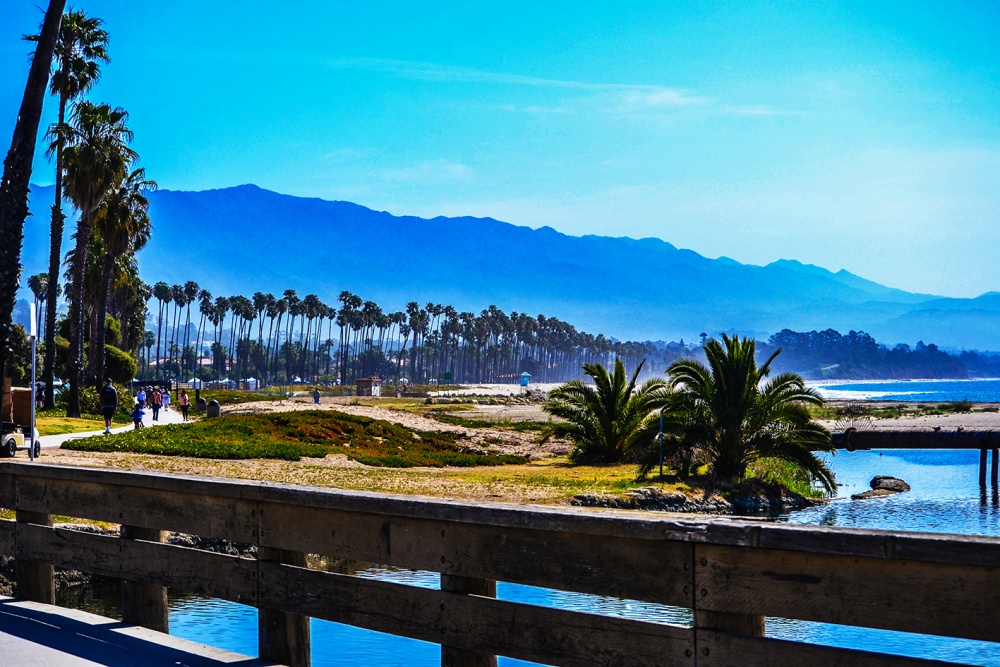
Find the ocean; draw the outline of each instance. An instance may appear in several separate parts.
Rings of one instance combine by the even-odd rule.
[[[1000,402],[1000,378],[967,380],[911,380],[837,381],[809,382],[808,385],[818,390],[825,398],[845,400],[884,400],[935,403],[964,400],[985,403]]]

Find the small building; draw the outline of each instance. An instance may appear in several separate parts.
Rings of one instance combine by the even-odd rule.
[[[356,382],[358,396],[369,396],[380,397],[381,393],[381,379],[376,376],[369,378],[359,378]]]
[[[530,383],[531,374],[527,372],[523,372],[520,377],[520,387],[527,387]]]

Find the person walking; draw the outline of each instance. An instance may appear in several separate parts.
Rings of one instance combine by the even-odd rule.
[[[320,404],[321,395],[319,390],[315,389],[312,395],[313,396],[314,404]]]
[[[150,400],[152,412],[152,421],[157,422],[159,419],[159,411],[162,405],[162,395],[159,388],[157,387],[152,392]]]
[[[136,395],[136,401],[141,408],[145,407],[145,403],[147,395],[143,387],[140,386]]]
[[[119,397],[117,392],[110,379],[106,379],[105,384],[100,391],[100,395],[102,406],[102,412],[104,417],[106,428],[104,434],[106,435],[111,433],[111,429],[112,419],[117,409]]]
[[[162,398],[162,406],[164,410],[168,412],[171,398],[169,388],[163,391]]]
[[[188,421],[188,417],[190,405],[190,401],[186,389],[181,389],[179,396],[178,401],[183,417],[183,421]]]

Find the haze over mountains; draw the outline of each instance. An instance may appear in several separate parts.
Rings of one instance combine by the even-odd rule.
[[[142,278],[151,283],[162,280],[172,284],[193,280],[216,295],[251,294],[255,291],[314,293],[331,305],[342,290],[349,290],[390,310],[402,309],[408,301],[443,303],[478,312],[493,304],[502,309],[557,317],[589,332],[635,340],[695,339],[701,332],[733,331],[763,337],[785,328],[801,331],[816,329],[863,330],[888,344],[921,340],[943,346],[988,350],[1000,350],[1000,293],[991,292],[974,299],[945,298],[892,289],[844,271],[835,272],[785,259],[763,267],[742,264],[728,258],[710,259],[660,240],[565,235],[547,227],[535,230],[487,218],[420,218],[379,212],[348,202],[292,197],[245,185],[201,192],[159,191],[150,195],[154,234],[139,258]],[[35,215],[25,226],[24,277],[47,269],[48,225],[52,187],[32,186],[31,209]]]

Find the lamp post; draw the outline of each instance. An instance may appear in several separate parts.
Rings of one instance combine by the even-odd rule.
[[[35,428],[36,416],[35,412],[36,406],[36,356],[37,342],[36,319],[36,307],[33,301],[30,305],[30,325],[31,357],[31,390],[30,397],[31,401],[30,414],[30,428],[28,436],[28,440],[29,460],[33,462],[35,455]]]
[[[664,410],[668,407],[665,406],[659,410],[659,433],[658,437],[659,443],[659,472],[661,484],[663,480],[663,461],[664,457],[663,446],[663,432]]]

